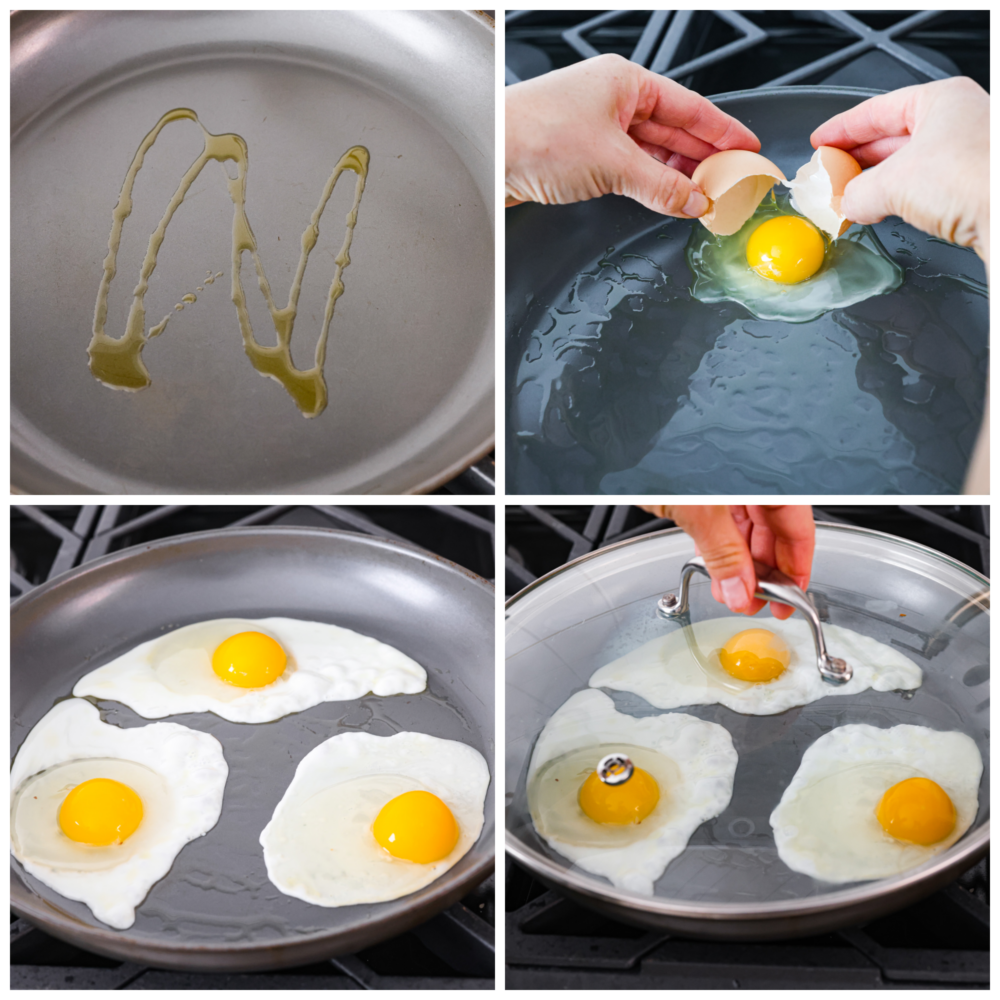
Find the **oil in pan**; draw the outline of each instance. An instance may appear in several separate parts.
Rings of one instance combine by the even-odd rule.
[[[232,247],[233,300],[237,310],[246,353],[257,370],[283,384],[305,417],[315,417],[326,408],[327,391],[323,371],[327,341],[336,303],[344,291],[343,270],[350,262],[349,252],[369,165],[369,152],[364,146],[354,146],[340,158],[323,190],[319,202],[302,237],[302,252],[285,308],[276,307],[246,212],[246,188],[249,163],[247,144],[238,134],[209,134],[193,110],[182,108],[166,112],[143,140],[130,165],[114,212],[108,251],[95,310],[93,335],[88,350],[92,374],[109,387],[134,391],[150,385],[150,376],[140,356],[149,339],[162,333],[170,320],[170,313],[146,333],[144,298],[168,225],[195,180],[210,160],[236,162],[237,177],[225,176],[235,212]],[[117,256],[123,224],[131,212],[134,182],[147,153],[168,123],[183,119],[193,120],[202,130],[205,148],[181,180],[150,240],[133,296],[124,336],[116,341],[105,333],[109,288],[117,270]],[[309,256],[319,237],[319,221],[343,171],[352,170],[357,176],[353,205],[347,216],[344,243],[335,260],[335,267],[312,369],[300,372],[292,361],[290,346],[303,278]],[[240,273],[243,251],[249,251],[279,340],[275,347],[265,347],[255,341]],[[174,307],[177,312],[197,298],[190,292]]]

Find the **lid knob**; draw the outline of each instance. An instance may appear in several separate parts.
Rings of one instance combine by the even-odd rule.
[[[597,776],[603,783],[615,786],[620,785],[628,781],[633,774],[634,766],[629,757],[623,754],[613,753],[601,759],[597,766]]]

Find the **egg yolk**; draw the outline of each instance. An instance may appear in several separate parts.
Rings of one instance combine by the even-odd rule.
[[[956,810],[947,793],[933,780],[921,777],[914,777],[895,784],[885,792],[876,810],[877,821],[889,835],[899,840],[921,845],[930,845],[941,841],[951,833],[956,824]]]
[[[823,263],[825,248],[823,238],[817,229],[804,219],[793,216],[779,216],[763,223],[750,235],[746,252],[748,264],[760,276],[781,283],[796,283],[806,280],[816,273]]]
[[[782,638],[768,629],[748,629],[732,637],[719,652],[720,662],[727,673],[741,680],[753,682],[768,682],[779,676],[790,664],[790,650]]]
[[[373,825],[373,834],[378,843],[395,857],[425,864],[440,860],[452,852],[459,838],[459,827],[450,809],[439,797],[427,791],[413,790],[402,794],[389,801],[380,811]]]
[[[278,642],[269,636],[262,633],[250,631],[239,633],[227,639],[217,647],[212,657],[212,670],[225,682],[244,688],[258,688],[270,684],[282,674],[287,664],[286,653]]]
[[[654,778],[646,771],[635,766],[629,779],[622,784],[612,785],[601,781],[596,771],[591,773],[580,788],[578,801],[585,814],[598,823],[621,825],[637,824],[650,815],[660,799],[659,788]]]
[[[111,779],[95,778],[82,783],[71,790],[60,807],[58,819],[61,830],[73,841],[94,846],[104,846],[123,842],[135,832],[144,816],[141,799],[131,787]]]

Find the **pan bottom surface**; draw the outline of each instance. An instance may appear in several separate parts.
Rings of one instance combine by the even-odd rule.
[[[988,302],[983,284],[945,273],[969,252],[936,242],[898,221],[874,227],[907,276],[901,289],[801,323],[757,319],[737,303],[705,304],[690,297],[691,274],[684,253],[692,223],[672,219],[620,241],[581,266],[565,286],[533,302],[516,335],[522,349],[511,389],[511,491],[519,493],[678,494],[707,493],[938,494],[959,492],[982,417],[985,393]]]

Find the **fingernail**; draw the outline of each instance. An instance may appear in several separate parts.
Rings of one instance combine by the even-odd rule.
[[[707,197],[697,190],[692,190],[684,206],[683,211],[685,215],[692,218],[696,218],[702,215],[708,210],[709,204]]]
[[[720,582],[722,592],[724,600],[729,609],[733,611],[738,611],[747,605],[749,598],[744,584],[741,578],[730,578]]]

